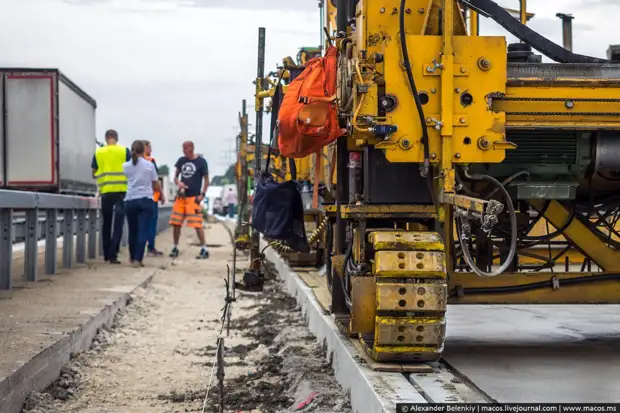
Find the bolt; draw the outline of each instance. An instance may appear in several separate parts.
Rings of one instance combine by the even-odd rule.
[[[486,70],[490,69],[491,65],[491,61],[484,57],[480,57],[478,61],[479,66],[482,70]]]
[[[380,10],[380,13],[385,13],[385,11],[386,11],[384,7],[383,6]]]
[[[429,117],[427,117],[426,120],[427,123],[432,123],[433,119]]]
[[[463,117],[462,116],[459,120],[461,124],[465,124],[466,123],[466,119]]]
[[[410,145],[410,141],[408,139],[404,139],[402,142],[402,146],[405,148],[408,148]]]
[[[418,288],[417,291],[418,295],[422,295],[425,294],[425,289],[422,287]]]
[[[407,8],[406,11],[407,14],[410,14],[411,13],[411,9],[409,8]]]
[[[569,109],[575,108],[574,107],[574,102],[570,100],[567,100],[565,103],[565,107]]]
[[[455,91],[455,93],[460,93],[461,92],[460,88],[456,88]]]
[[[434,88],[432,88],[431,91],[432,94],[435,94],[436,93],[436,89]]]
[[[418,13],[423,14],[424,14],[425,10],[424,8],[420,8],[419,10],[418,8]]]
[[[434,160],[438,157],[437,156],[436,153],[431,153],[430,156],[431,159]]]
[[[434,68],[430,66],[427,66],[426,71],[430,73],[432,73],[434,70]]]
[[[460,153],[456,153],[455,156],[456,159],[460,159],[461,158],[461,154]]]
[[[467,68],[463,67],[461,67],[460,71],[461,73],[465,73],[467,72]]]
[[[489,148],[490,144],[489,140],[485,137],[481,137],[478,141],[478,144],[481,149],[485,150]]]

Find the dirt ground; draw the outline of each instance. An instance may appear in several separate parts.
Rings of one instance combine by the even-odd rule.
[[[59,380],[44,392],[31,395],[24,406],[23,413],[202,412],[218,412],[218,387],[215,372],[211,375],[226,294],[224,281],[232,255],[229,235],[222,224],[209,224],[207,231],[211,259],[203,261],[195,261],[194,235],[186,231],[180,258],[154,277],[152,284],[135,292],[131,305],[118,315],[112,328],[100,331],[89,351],[75,356],[64,369]],[[324,350],[307,329],[294,300],[285,294],[272,269],[263,293],[237,293],[237,302],[233,304],[229,336],[223,331],[225,364],[224,404],[226,412],[245,412],[278,413],[283,412],[350,413],[349,397],[336,382]],[[238,266],[244,268],[248,261],[242,258]],[[212,381],[206,404],[205,398],[211,377]]]

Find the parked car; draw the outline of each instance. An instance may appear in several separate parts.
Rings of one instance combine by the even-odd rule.
[[[227,206],[224,205],[221,198],[219,197],[218,197],[214,199],[213,206],[213,210],[212,210],[214,215],[218,215],[225,216],[227,212]]]

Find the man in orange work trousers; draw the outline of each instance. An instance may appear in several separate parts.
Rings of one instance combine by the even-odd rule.
[[[147,254],[154,257],[163,255],[164,254],[155,248],[155,241],[157,233],[158,217],[158,203],[162,203],[166,202],[165,197],[161,191],[155,191],[153,197],[154,204],[153,205],[154,211],[149,227],[149,235],[147,243]],[[152,149],[150,141],[146,140],[144,141],[145,151],[144,156],[146,160],[153,163],[155,170],[159,173],[157,165],[152,153]]]
[[[209,182],[208,171],[208,166],[205,159],[195,154],[193,142],[187,141],[183,143],[183,150],[184,156],[180,157],[175,165],[175,170],[174,181],[178,189],[178,194],[173,207],[170,224],[173,228],[173,235],[174,247],[169,256],[173,258],[178,257],[179,253],[178,245],[183,223],[187,220],[187,226],[195,229],[201,245],[201,249],[197,259],[207,259],[209,256],[205,240],[201,202],[205,197]]]

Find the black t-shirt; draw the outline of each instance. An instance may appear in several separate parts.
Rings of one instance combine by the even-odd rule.
[[[179,158],[175,165],[176,169],[180,171],[179,180],[188,187],[185,191],[186,196],[197,196],[201,195],[203,178],[208,175],[208,166],[206,160],[201,157],[191,160],[184,156]]]

